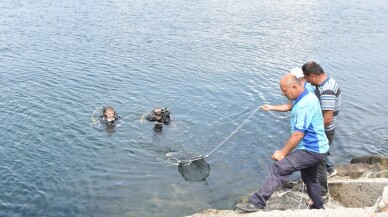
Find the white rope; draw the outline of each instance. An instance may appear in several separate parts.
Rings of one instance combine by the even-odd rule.
[[[195,157],[189,160],[180,160],[176,158],[168,158],[167,161],[168,163],[176,165],[184,164],[185,166],[190,164],[195,161],[201,160],[205,158],[205,157],[201,155],[196,157]]]
[[[327,204],[328,203],[330,203],[331,199],[330,190],[329,189],[329,185],[327,185],[327,187],[328,193],[327,193],[329,197]],[[323,201],[322,200],[322,202],[323,202]]]
[[[375,172],[374,178],[376,178],[376,175],[384,172],[388,172],[388,170],[383,170],[385,171],[380,171],[376,173]]]
[[[302,190],[301,195],[302,193],[301,198],[301,200],[300,200],[298,209],[300,209],[303,199],[304,187],[304,183],[302,180]]]
[[[97,122],[95,118],[94,117],[95,113],[102,108],[104,107],[99,106],[101,107],[96,108],[92,114],[92,121],[94,125],[96,122]]]
[[[233,135],[249,120],[257,111],[257,110],[261,108],[262,107],[258,107],[243,123],[235,130],[223,141],[215,148],[208,154],[207,155],[206,154],[204,158],[206,158],[222,145]]]
[[[302,193],[301,198],[298,209],[300,209],[300,207],[302,203],[302,201],[304,197],[303,198],[304,187],[304,183],[302,180]],[[327,191],[328,189],[327,195],[328,193],[329,198],[327,203],[330,203],[331,199],[330,190],[329,191],[329,186],[327,186]],[[311,200],[310,198],[309,200]]]
[[[246,123],[262,106],[256,108],[252,114],[240,125],[224,140],[210,152],[207,155],[203,156],[196,157],[193,161],[193,159],[186,161],[182,161],[175,158],[171,158],[167,160],[169,163],[176,164],[176,163],[179,164],[183,162],[190,162],[201,159],[204,159],[208,157],[216,150],[221,146],[230,138]],[[277,116],[268,111],[270,114],[277,118],[286,118],[290,116],[290,114],[286,116],[283,117]],[[142,120],[142,119],[144,115],[141,118],[141,122]],[[173,161],[175,162],[171,162],[170,159]]]
[[[286,194],[285,193],[285,197],[286,197],[293,200],[297,202],[300,202],[298,200],[294,198],[289,196]],[[295,194],[294,193],[294,195],[295,195]]]
[[[147,116],[153,112],[148,112],[150,113],[143,114],[140,118],[140,122],[143,123],[143,120],[145,116]]]
[[[140,122],[143,123],[143,119],[146,114],[143,114],[140,119]]]
[[[291,114],[290,112],[288,115],[284,116],[278,116],[274,114],[274,113],[269,110],[267,111],[273,116],[277,118],[281,118],[280,119],[284,118],[288,118]]]
[[[168,164],[169,163],[178,165],[183,163],[186,164],[190,164],[191,162],[207,158],[208,157],[216,150],[222,145],[233,135],[251,118],[261,107],[258,107],[243,123],[239,126],[224,140],[215,148],[205,156],[201,155],[196,157],[189,160],[180,160],[176,158],[171,158],[167,159]]]

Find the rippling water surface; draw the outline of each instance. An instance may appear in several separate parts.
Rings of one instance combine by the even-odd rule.
[[[250,0],[215,0],[205,1],[169,0],[47,1],[16,0],[0,2],[0,101],[2,124],[0,131],[0,216],[155,216],[168,217],[188,215],[211,208],[232,209],[236,199],[259,188],[270,163],[273,151],[281,147],[289,134],[289,120],[276,118],[260,110],[235,134],[207,159],[211,169],[207,182],[188,182],[180,175],[176,166],[168,163],[162,157],[169,151],[197,151],[206,155],[227,137],[259,106],[265,103],[285,103],[278,87],[279,78],[293,67],[299,67],[309,60],[314,60],[321,64],[326,72],[338,81],[343,91],[343,103],[338,122],[336,138],[331,150],[333,161],[338,164],[347,163],[354,156],[373,154],[388,154],[388,108],[387,103],[388,53],[388,2],[384,0],[360,1],[344,0],[307,1],[277,0],[254,1]],[[108,104],[114,106],[123,120],[112,134],[92,124],[92,113],[99,107]],[[167,106],[171,111],[175,121],[160,133],[153,132],[153,123],[140,122],[140,117],[156,106]]]

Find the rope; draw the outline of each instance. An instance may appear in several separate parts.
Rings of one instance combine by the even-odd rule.
[[[176,158],[168,158],[167,161],[168,163],[178,165],[183,163],[184,164],[190,164],[191,162],[207,158],[208,157],[216,150],[222,145],[233,135],[252,117],[261,107],[258,107],[243,123],[239,126],[224,140],[215,148],[205,156],[201,155],[195,157],[188,160],[180,160]]]
[[[302,190],[301,195],[302,193],[301,198],[301,200],[300,200],[298,209],[300,209],[303,199],[304,187],[304,183],[302,180]]]
[[[96,122],[97,122],[95,118],[94,117],[95,113],[102,108],[101,106],[97,108],[96,108],[92,114],[92,121],[94,125]]]
[[[267,111],[273,116],[277,118],[288,118],[291,114],[291,113],[285,116],[278,116],[274,114],[274,113],[269,110]]]
[[[152,112],[148,112],[150,113],[143,114],[140,119],[140,122],[143,123],[143,119],[145,116],[150,114]]]
[[[383,170],[385,171],[380,171],[376,173],[375,172],[374,178],[376,178],[376,175],[384,172],[388,172],[388,170]]]
[[[168,163],[176,165],[184,164],[187,165],[191,164],[194,161],[196,161],[204,159],[205,157],[201,155],[198,156],[193,158],[189,160],[180,160],[176,158],[168,158],[167,161]]]
[[[210,155],[217,149],[222,145],[233,135],[249,120],[261,107],[258,107],[243,123],[235,130],[223,141],[215,148],[208,154],[203,157],[206,158]]]
[[[202,156],[202,155],[190,160],[179,160],[175,158],[170,158],[166,161],[169,163],[173,164],[190,163],[193,161],[194,161],[207,158],[215,151],[221,146],[238,131],[253,115],[261,108],[261,106],[257,108],[256,108],[252,114],[240,125],[224,140],[217,146],[211,151],[207,154],[208,155]],[[290,116],[290,114],[282,117],[274,115],[271,111],[268,111],[270,114],[277,118],[286,118]],[[142,120],[142,119],[144,115],[141,118],[141,122]]]
[[[301,195],[302,193],[301,198],[301,200],[300,200],[298,209],[300,209],[302,203],[304,196],[303,198],[304,187],[304,183],[302,180],[302,190]],[[329,198],[327,203],[330,203],[331,199],[330,190],[329,191],[329,186],[327,186],[328,193],[327,191],[327,193]],[[309,200],[311,200],[310,198]]]

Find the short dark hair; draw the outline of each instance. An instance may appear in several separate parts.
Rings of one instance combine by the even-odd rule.
[[[302,66],[302,70],[304,75],[307,76],[311,74],[320,75],[320,74],[324,74],[324,72],[321,66],[315,62],[311,61],[312,62],[308,62]]]
[[[113,107],[111,106],[105,106],[103,109],[103,111],[104,113],[109,110],[111,110],[115,112]]]

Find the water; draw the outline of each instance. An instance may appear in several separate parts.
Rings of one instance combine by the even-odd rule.
[[[234,135],[207,159],[211,170],[207,182],[188,182],[180,175],[176,166],[165,162],[162,156],[169,151],[195,151],[206,154],[223,141],[259,106],[265,103],[279,104],[285,102],[278,86],[279,78],[290,69],[313,59],[321,64],[326,72],[338,81],[343,91],[343,103],[338,122],[335,143],[331,149],[333,161],[338,164],[348,163],[353,156],[375,154],[388,155],[388,107],[386,103],[388,89],[384,83],[387,79],[388,23],[388,2],[384,0],[360,1],[339,1],[331,0],[303,2],[288,0],[262,1],[238,0],[182,1],[170,0],[47,1],[16,0],[0,2],[0,92],[2,127],[0,131],[0,187],[0,216],[154,216],[169,217],[190,215],[210,208],[232,209],[236,199],[259,188],[270,163],[273,151],[282,147],[289,134],[289,119],[278,119],[260,110]],[[113,105],[124,120],[114,133],[108,133],[92,124],[91,116],[94,110],[103,105]],[[175,120],[173,125],[165,126],[161,133],[154,133],[152,123],[140,122],[140,117],[156,106],[168,106]]]

